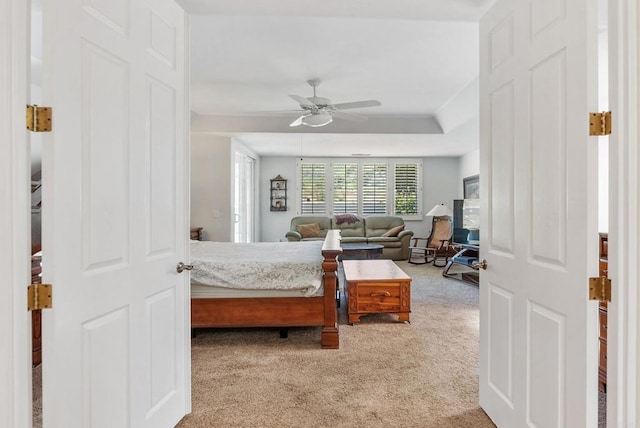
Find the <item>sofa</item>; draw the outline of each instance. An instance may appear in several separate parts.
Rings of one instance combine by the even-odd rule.
[[[297,216],[292,218],[290,229],[285,235],[288,241],[324,240],[328,230],[337,229],[341,231],[341,243],[366,243],[383,245],[382,259],[405,260],[409,258],[409,247],[411,239],[414,235],[413,231],[404,230],[405,223],[401,217],[391,216],[381,216],[359,217],[352,215],[339,215],[335,216]]]

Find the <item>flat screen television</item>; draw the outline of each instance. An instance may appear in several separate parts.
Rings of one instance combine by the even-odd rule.
[[[453,242],[459,244],[479,245],[480,213],[480,199],[460,199],[453,201]]]

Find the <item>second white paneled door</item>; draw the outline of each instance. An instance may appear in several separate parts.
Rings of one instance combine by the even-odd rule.
[[[44,39],[43,80],[43,103],[54,108],[53,132],[44,140],[43,163],[43,249],[44,281],[54,283],[54,308],[43,312],[43,417],[44,427],[173,427],[190,408],[190,396],[188,316],[188,275],[176,273],[176,263],[187,260],[188,227],[186,218],[188,195],[187,166],[188,152],[185,62],[187,25],[183,10],[171,0],[43,1]]]
[[[480,274],[480,404],[500,427],[589,427],[597,425],[597,364],[598,358],[597,303],[587,300],[588,277],[597,275],[597,141],[590,140],[588,134],[588,112],[597,108],[596,0],[499,0],[481,22],[481,93],[481,183],[483,187],[481,253],[489,267]]]

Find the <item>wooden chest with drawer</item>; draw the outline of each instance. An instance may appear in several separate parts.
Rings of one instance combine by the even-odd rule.
[[[400,321],[409,321],[411,294],[410,290],[411,278],[405,273],[391,260],[344,260],[343,266],[346,283],[346,291],[348,307],[348,319],[349,323],[359,322],[362,315],[373,313],[391,313],[397,315]]]

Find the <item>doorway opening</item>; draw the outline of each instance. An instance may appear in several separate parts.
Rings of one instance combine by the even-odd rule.
[[[42,135],[38,133],[29,133],[31,167],[31,283],[41,283],[42,273],[42,218],[41,214],[42,206]],[[42,96],[41,81],[43,12],[41,1],[31,1],[30,25],[31,48],[31,79],[29,91],[29,99],[32,104],[41,105]],[[33,427],[42,427],[42,374],[41,325],[41,310],[33,310],[32,315],[32,386],[33,408]]]
[[[598,203],[599,259],[599,275],[607,278],[608,270],[609,190],[609,136],[600,136],[598,140]],[[598,8],[598,111],[609,111],[609,60],[608,3],[604,1],[598,1]],[[598,399],[598,420],[600,428],[606,426],[606,419],[607,398],[606,390],[607,382],[607,337],[608,307],[607,302],[600,302],[598,314],[599,330]]]

